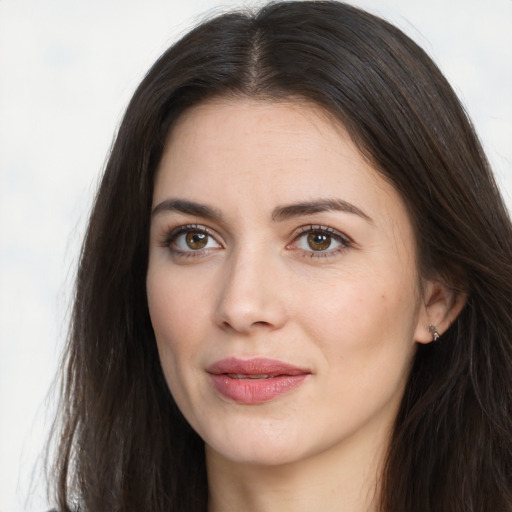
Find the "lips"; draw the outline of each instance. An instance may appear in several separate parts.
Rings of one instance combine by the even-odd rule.
[[[219,394],[231,401],[242,404],[260,404],[271,400],[291,391],[301,385],[312,372],[277,360],[262,358],[256,358],[248,360],[242,360],[234,358],[228,358],[218,361],[207,368],[214,388]]]

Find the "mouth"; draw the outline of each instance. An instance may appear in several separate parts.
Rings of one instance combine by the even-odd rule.
[[[229,373],[231,374],[224,374],[226,375],[230,378],[237,379],[263,379],[274,378],[282,375],[280,374],[235,374]]]
[[[301,368],[276,360],[261,358],[256,358],[248,360],[242,360],[234,358],[228,358],[218,361],[207,368],[214,389],[224,398],[236,403],[248,405],[253,404],[259,404],[270,401],[299,387],[312,372],[307,369]]]

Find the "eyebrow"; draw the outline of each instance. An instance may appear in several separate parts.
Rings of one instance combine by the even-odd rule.
[[[303,202],[275,208],[272,214],[272,220],[277,221],[283,221],[290,218],[309,215],[323,212],[334,211],[338,211],[358,215],[369,223],[373,223],[373,219],[360,209],[352,204],[340,199],[321,199],[313,201]]]
[[[222,220],[222,215],[219,210],[202,204],[187,200],[175,199],[167,199],[158,204],[152,211],[152,216],[155,216],[164,212],[175,212],[193,216],[201,217],[209,220],[220,221]]]
[[[312,201],[302,202],[277,207],[274,209],[271,217],[273,221],[280,222],[291,218],[331,211],[339,211],[357,215],[372,224],[373,220],[364,212],[356,206],[341,199],[321,199]],[[219,210],[203,204],[192,201],[179,199],[167,199],[158,204],[152,211],[152,217],[165,212],[175,212],[198,217],[219,222],[223,221],[223,216]]]

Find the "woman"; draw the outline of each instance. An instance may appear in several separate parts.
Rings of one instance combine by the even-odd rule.
[[[512,342],[512,228],[477,137],[450,87],[427,55],[391,24],[340,2],[305,2],[274,3],[253,14],[227,14],[203,23],[168,50],[150,70],[133,97],[119,131],[93,208],[79,269],[61,413],[63,419],[56,469],[59,510],[228,510],[467,511],[512,510]]]

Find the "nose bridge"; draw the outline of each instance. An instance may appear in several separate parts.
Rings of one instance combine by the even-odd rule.
[[[265,243],[260,243],[249,247],[243,245],[232,252],[227,260],[222,277],[222,283],[219,291],[218,302],[216,310],[217,323],[224,328],[230,328],[240,332],[248,332],[257,327],[278,328],[285,322],[285,306],[280,295],[278,263]]]

